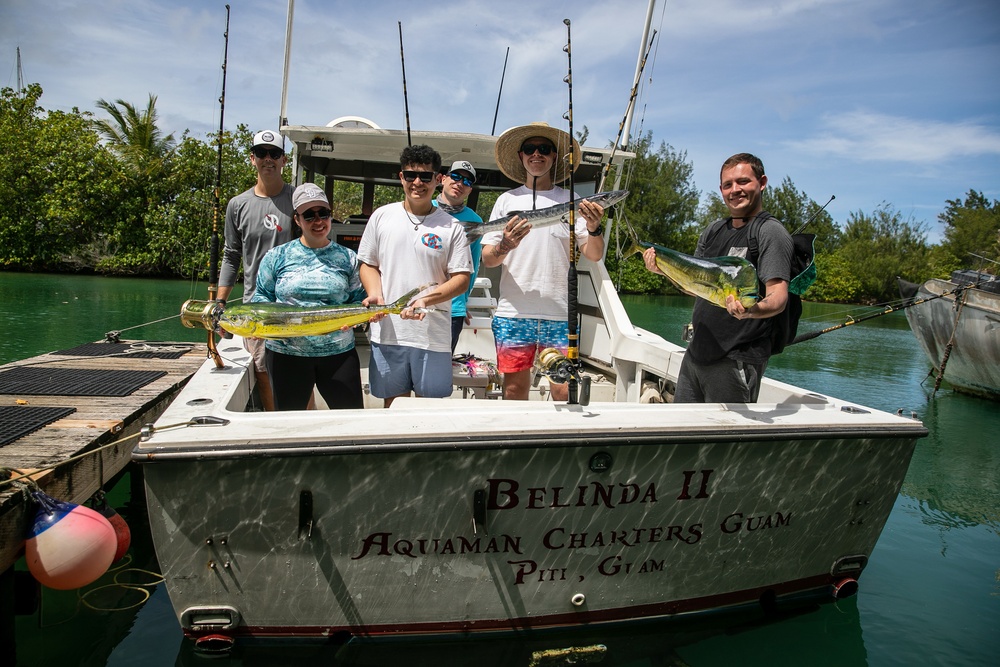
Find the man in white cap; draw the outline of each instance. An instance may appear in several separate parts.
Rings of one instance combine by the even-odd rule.
[[[470,162],[464,160],[454,161],[449,171],[441,180],[441,192],[433,202],[434,205],[461,222],[483,223],[482,218],[472,209],[466,205],[466,200],[471,193],[476,180],[476,171]],[[454,354],[461,331],[468,319],[467,308],[467,300],[474,286],[481,259],[481,238],[476,238],[470,245],[473,267],[467,290],[452,299],[451,349]]]
[[[530,371],[538,351],[551,346],[565,354],[568,348],[568,306],[569,232],[566,225],[552,225],[532,232],[527,220],[512,214],[518,211],[539,209],[569,202],[571,192],[556,185],[569,177],[568,156],[573,151],[573,166],[579,165],[581,153],[578,143],[566,132],[539,122],[508,129],[496,140],[495,151],[497,165],[508,178],[523,185],[499,195],[489,220],[512,216],[504,230],[486,235],[482,241],[482,263],[486,268],[502,266],[499,299],[493,322],[493,331],[496,342],[498,369],[504,375],[503,394],[505,399],[527,400],[530,388]],[[604,207],[582,200],[579,209],[583,224],[577,221],[575,242],[581,254],[593,261],[601,261],[604,250],[601,222]],[[554,401],[567,401],[568,391],[566,384],[551,384],[551,396]]]
[[[294,188],[283,181],[282,172],[287,160],[283,146],[283,137],[275,131],[263,130],[254,135],[251,150],[251,161],[257,172],[257,182],[253,187],[232,198],[227,205],[225,220],[225,245],[220,269],[218,299],[225,302],[231,293],[242,261],[244,277],[243,301],[249,301],[254,293],[259,262],[269,249],[294,239],[292,194]],[[265,411],[275,407],[265,366],[263,339],[245,339],[244,343],[252,356],[259,394]]]

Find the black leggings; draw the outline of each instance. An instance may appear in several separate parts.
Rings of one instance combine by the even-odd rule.
[[[331,409],[364,408],[360,371],[360,361],[356,348],[349,351],[335,355],[320,357],[305,357],[282,354],[269,349],[265,350],[265,364],[270,379],[276,411],[305,410],[315,385]]]

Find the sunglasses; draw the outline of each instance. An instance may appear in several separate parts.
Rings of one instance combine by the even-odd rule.
[[[274,160],[278,160],[284,155],[284,151],[281,148],[273,147],[256,146],[251,149],[253,153],[258,159],[262,159],[268,156]]]
[[[531,155],[538,151],[544,156],[549,156],[553,151],[555,147],[550,144],[539,144],[523,143],[519,151],[526,155]]]
[[[435,178],[436,173],[432,171],[411,171],[407,170],[401,172],[404,180],[407,182],[414,182],[418,177],[422,183],[430,183]]]
[[[467,187],[473,187],[474,182],[471,178],[462,175],[456,172],[452,172],[448,174],[453,181],[460,182]]]
[[[312,208],[300,214],[300,216],[306,223],[311,223],[318,219],[323,220],[331,218],[332,212],[330,208]]]

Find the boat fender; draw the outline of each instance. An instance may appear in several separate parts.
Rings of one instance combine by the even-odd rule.
[[[70,590],[80,588],[94,582],[106,572],[112,563],[118,546],[118,538],[112,524],[98,512],[87,507],[57,500],[40,491],[35,491],[30,495],[40,505],[29,527],[25,547],[25,560],[32,575],[43,585],[56,590]]]
[[[858,592],[859,585],[856,579],[852,578],[845,578],[836,583],[831,586],[831,595],[836,600],[840,600],[845,599],[854,595]]]
[[[235,641],[233,637],[221,634],[210,634],[198,637],[194,641],[194,648],[199,653],[209,655],[221,655],[228,654],[233,649]]]

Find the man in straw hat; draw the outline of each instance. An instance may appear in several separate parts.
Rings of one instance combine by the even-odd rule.
[[[573,152],[573,166],[579,165],[581,153],[578,143],[566,132],[542,122],[507,129],[497,140],[495,150],[496,164],[508,178],[522,185],[499,196],[489,220],[512,215],[504,230],[486,235],[482,242],[482,266],[487,267],[501,266],[500,296],[493,323],[499,371],[504,374],[504,399],[527,400],[530,388],[530,371],[537,352],[547,347],[556,348],[565,354],[568,347],[568,307],[569,231],[566,225],[552,225],[532,232],[527,220],[510,214],[517,211],[539,209],[569,202],[570,191],[557,186],[569,177],[569,152]],[[581,200],[575,241],[582,255],[593,261],[601,261],[604,249],[601,222],[604,211],[600,205]],[[568,390],[565,384],[551,384],[551,394],[554,401],[568,400]]]

